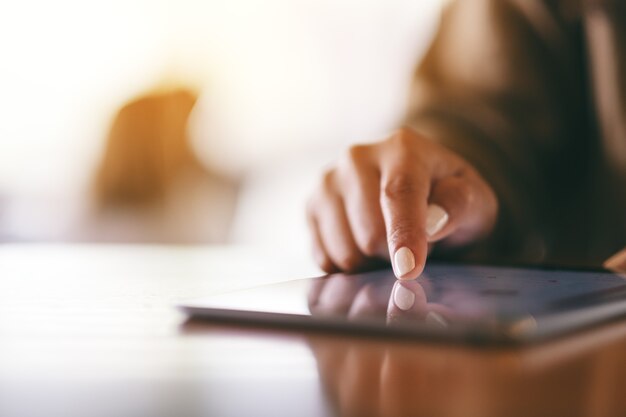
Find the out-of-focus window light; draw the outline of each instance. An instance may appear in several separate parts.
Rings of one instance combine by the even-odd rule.
[[[138,92],[154,84],[162,72],[168,58],[164,45],[168,45],[166,28],[168,24],[166,3],[158,0],[87,2],[75,0],[5,2],[0,13],[0,41],[2,56],[0,67],[0,112],[3,116],[0,123],[0,184],[4,190],[20,189],[24,187],[45,190],[51,187],[76,185],[75,181],[84,176],[86,167],[94,162],[94,154],[99,151],[114,107]]]
[[[0,201],[4,198],[23,195],[48,195],[58,203],[67,198],[79,198],[91,181],[113,114],[128,100],[165,82],[195,88],[202,94],[190,127],[197,151],[204,161],[226,172],[239,174],[259,170],[258,178],[276,179],[264,169],[311,156],[311,150],[330,156],[350,142],[376,139],[396,124],[402,114],[412,69],[433,34],[442,0],[385,2],[378,0],[111,0],[104,2],[25,0],[3,4],[0,20]],[[305,190],[308,185],[291,183],[289,189]],[[282,206],[295,214],[299,208]],[[70,213],[59,203],[58,212]],[[267,214],[277,211],[267,204]],[[257,210],[265,204],[256,200]],[[260,195],[253,189],[248,195]]]

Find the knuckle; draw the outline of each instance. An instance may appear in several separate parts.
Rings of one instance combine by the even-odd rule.
[[[366,256],[370,257],[374,257],[379,255],[381,243],[380,244],[381,240],[372,236],[365,236],[363,240],[360,245],[363,252]]]
[[[325,272],[330,273],[335,271],[334,265],[331,262],[326,256],[318,256],[316,260],[317,263],[320,268]]]
[[[322,177],[320,188],[323,193],[329,193],[333,191],[335,187],[335,171],[334,169],[330,169],[325,172]]]
[[[415,142],[416,136],[411,129],[406,127],[402,127],[395,132],[389,139],[390,143],[402,149],[406,149],[414,146]]]
[[[356,144],[358,145],[353,145],[349,147],[347,152],[346,157],[348,161],[355,164],[359,164],[365,159],[368,152],[368,146],[364,145]]]
[[[408,241],[415,237],[416,224],[415,225],[408,222],[401,225],[397,225],[389,234],[388,238],[390,245],[395,246],[405,246]]]
[[[344,154],[340,159],[337,166],[338,174],[342,181],[346,181],[351,182],[355,176],[359,175],[358,173],[362,168],[365,163],[367,150],[365,145],[352,145]]]
[[[396,200],[405,198],[405,197],[413,194],[416,190],[416,184],[409,175],[403,173],[395,176],[384,183],[382,187],[382,193],[387,199]]]
[[[361,258],[358,254],[353,252],[348,252],[350,253],[345,253],[339,256],[338,255],[337,264],[343,271],[350,272],[356,271],[361,265]]]
[[[308,217],[311,218],[318,212],[320,207],[326,204],[327,200],[335,194],[335,173],[332,169],[326,171],[322,176],[320,181],[310,197],[306,202],[305,209]]]

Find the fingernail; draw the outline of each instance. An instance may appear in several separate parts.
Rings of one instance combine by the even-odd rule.
[[[448,327],[448,323],[446,319],[440,314],[436,312],[432,311],[426,315],[425,322],[428,324],[433,325],[439,327],[446,328]]]
[[[394,261],[396,276],[400,278],[412,271],[415,267],[415,261],[414,256],[411,250],[406,247],[402,247],[396,251],[394,257]]]
[[[426,232],[429,237],[431,237],[441,231],[447,222],[449,217],[447,212],[440,206],[435,204],[430,204],[427,209],[426,224]]]
[[[415,294],[411,291],[403,286],[396,283],[396,287],[393,296],[394,303],[400,310],[406,311],[413,307],[415,300]]]

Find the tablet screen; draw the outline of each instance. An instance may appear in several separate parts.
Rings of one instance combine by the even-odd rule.
[[[319,278],[297,280],[214,296],[184,304],[181,308],[192,315],[211,318],[253,321],[369,331],[490,341],[528,340],[577,328],[626,313],[626,279],[619,275],[607,272],[598,272],[442,264],[430,263],[420,278],[412,281],[398,281],[390,269],[358,274],[334,274]]]

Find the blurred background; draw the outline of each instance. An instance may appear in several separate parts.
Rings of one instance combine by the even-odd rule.
[[[305,201],[324,168],[352,143],[379,140],[396,127],[403,116],[411,75],[436,29],[443,0],[341,0],[111,0],[104,2],[69,0],[4,2],[0,19],[0,241],[123,242],[182,244],[238,243],[270,246],[298,252],[310,250],[304,212]]]

